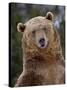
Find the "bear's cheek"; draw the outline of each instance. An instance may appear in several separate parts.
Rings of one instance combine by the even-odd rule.
[[[26,43],[29,47],[33,47],[32,46],[35,42],[35,37],[32,36],[31,32],[29,32],[25,34],[25,39]]]
[[[48,33],[47,31],[46,35],[47,39],[48,37],[49,43],[52,43],[54,39],[54,30],[48,29]]]

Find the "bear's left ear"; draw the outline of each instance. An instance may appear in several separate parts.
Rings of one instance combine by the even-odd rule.
[[[18,31],[20,32],[24,32],[26,26],[22,23],[18,23],[17,28]]]
[[[47,12],[46,16],[46,20],[47,19],[52,21],[54,16],[52,13],[53,12]]]

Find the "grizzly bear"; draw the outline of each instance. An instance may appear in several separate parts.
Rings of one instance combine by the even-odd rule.
[[[64,73],[65,75],[64,70],[64,59],[62,54],[62,50],[60,42],[60,38],[58,33],[54,26],[53,20],[54,14],[53,16],[52,12],[48,12],[45,17],[41,16],[35,17],[31,19],[24,24],[23,23],[19,23],[17,26],[17,30],[22,33],[23,32],[22,44],[23,52],[23,70],[17,81],[16,85],[14,86],[28,86],[43,85],[47,85],[60,84],[64,84],[65,79],[63,78],[65,78]]]

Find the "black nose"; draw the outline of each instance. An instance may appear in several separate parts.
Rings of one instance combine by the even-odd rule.
[[[43,46],[44,48],[45,43],[45,39],[43,38],[42,37],[39,41],[39,42],[42,48]]]
[[[42,37],[39,41],[39,43],[44,43],[45,41],[44,37],[43,39]]]

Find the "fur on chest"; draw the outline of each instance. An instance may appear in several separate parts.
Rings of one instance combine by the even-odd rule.
[[[57,84],[65,82],[64,81],[64,68],[61,64],[55,63],[50,64],[52,65],[47,64],[46,65],[44,61],[38,61],[40,62],[33,60],[31,61],[26,62],[25,69],[26,67],[25,71],[28,76],[29,74],[29,77],[33,80],[31,81],[37,82],[38,82],[38,79],[39,80],[41,84]],[[36,80],[37,80],[37,81],[36,81]]]

